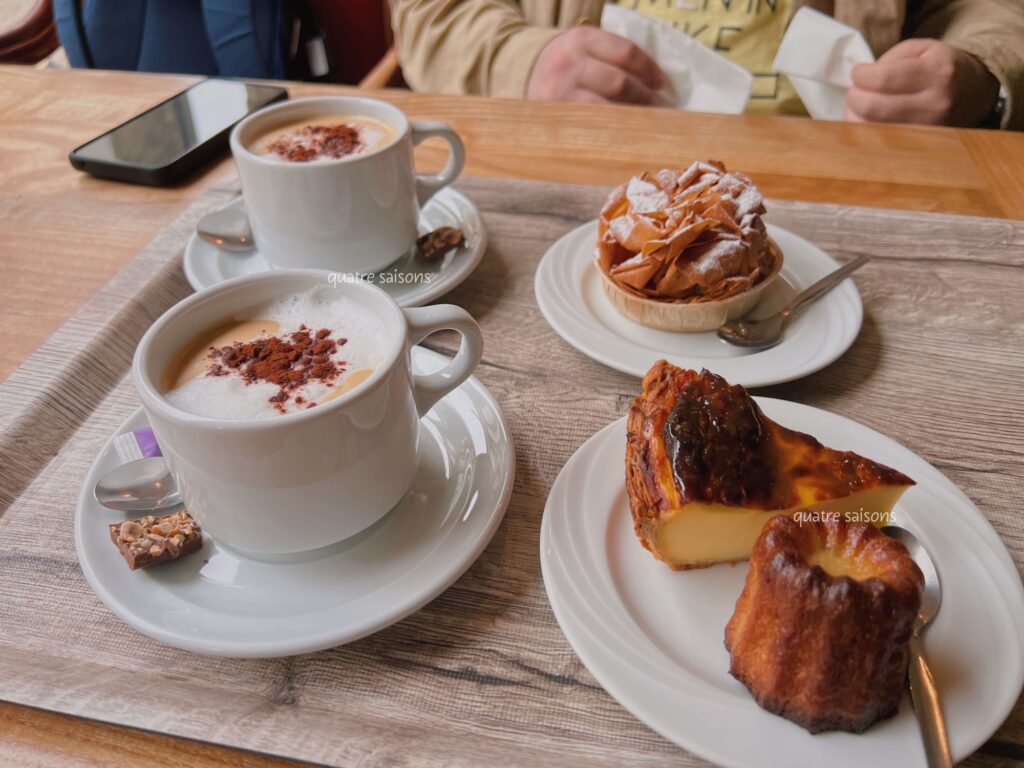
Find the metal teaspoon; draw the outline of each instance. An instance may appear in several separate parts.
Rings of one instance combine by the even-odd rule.
[[[925,627],[938,613],[941,602],[941,587],[938,574],[928,553],[911,532],[899,526],[887,525],[881,529],[885,535],[903,542],[924,575],[925,586],[921,604],[910,641],[910,664],[909,675],[911,695],[922,736],[929,768],[952,768],[953,764],[944,717],[941,709],[938,690],[926,659],[921,636]]]
[[[197,224],[197,233],[201,239],[227,252],[245,252],[253,249],[255,245],[249,221],[245,212],[233,205],[220,210],[212,212],[202,217]]]
[[[180,504],[182,500],[175,479],[162,458],[152,457],[135,460],[124,464],[108,472],[98,480],[94,489],[94,495],[97,501],[104,506],[120,511],[137,512],[153,512]]]
[[[804,307],[825,294],[849,275],[869,261],[870,257],[862,254],[826,276],[799,294],[784,308],[770,317],[760,320],[751,320],[741,319],[728,321],[718,328],[717,334],[723,341],[746,348],[766,348],[774,346],[781,341],[785,327],[792,318]]]

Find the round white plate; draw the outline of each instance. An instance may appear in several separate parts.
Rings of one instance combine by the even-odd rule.
[[[578,227],[561,238],[546,252],[535,274],[535,292],[540,309],[553,329],[571,345],[593,359],[622,372],[642,377],[654,362],[664,357],[677,366],[699,370],[708,367],[734,384],[755,387],[791,381],[821,369],[841,356],[851,346],[862,324],[863,312],[859,291],[849,278],[805,310],[787,329],[784,340],[774,348],[758,351],[738,348],[721,341],[715,333],[676,333],[657,330],[638,324],[619,313],[605,295],[592,256],[597,237],[597,220]],[[767,225],[768,232],[780,246],[785,257],[780,277],[766,292],[751,316],[764,317],[782,308],[790,298],[839,266],[828,254],[806,240],[782,228]]]
[[[421,306],[433,301],[461,284],[480,263],[487,246],[487,233],[478,209],[466,196],[451,187],[446,187],[433,196],[422,209],[418,226],[419,233],[424,234],[442,226],[461,227],[466,239],[466,245],[451,252],[435,264],[424,264],[410,252],[386,269],[374,274],[373,282],[387,292],[403,307]],[[243,253],[228,253],[204,241],[194,232],[184,253],[184,269],[188,282],[197,292],[226,280],[248,274],[269,271],[273,268],[257,249]],[[245,210],[244,198],[239,197],[225,207]]]
[[[380,522],[315,559],[270,563],[242,557],[206,536],[202,550],[179,561],[131,572],[110,539],[107,525],[137,516],[105,509],[95,501],[91,492],[97,479],[119,463],[109,442],[87,475],[75,515],[75,537],[79,562],[92,589],[115,614],[137,630],[161,642],[194,652],[231,657],[276,657],[310,652],[350,642],[389,626],[421,608],[454,583],[479,556],[498,528],[509,500],[514,474],[514,450],[502,413],[490,393],[473,377],[438,403],[422,420],[419,468],[412,487],[400,503]],[[412,361],[418,373],[439,370],[448,358],[415,347]],[[148,426],[141,408],[119,428],[119,433]],[[296,524],[302,524],[297,510],[282,510],[282,514],[296,514]]]
[[[860,768],[864,766],[925,766],[925,757],[910,700],[906,696],[897,715],[858,735],[835,732],[812,736],[797,725],[760,709],[745,688],[728,674],[729,657],[723,643],[724,630],[746,577],[747,564],[678,572],[670,570],[640,545],[633,531],[624,483],[625,422],[623,418],[600,431],[581,447],[562,470],[550,492],[541,526],[541,564],[548,596],[562,630],[590,672],[619,703],[653,730],[700,757],[725,766],[760,768]],[[831,413],[787,401],[756,398],[766,414],[783,425],[813,434],[831,447],[853,450],[905,472],[917,481],[898,504],[895,521],[913,531],[933,556],[942,583],[943,603],[935,622],[925,632],[925,646],[942,698],[954,758],[961,760],[982,745],[1008,716],[1024,684],[1024,590],[1009,553],[980,511],[941,473],[907,449],[871,429]]]

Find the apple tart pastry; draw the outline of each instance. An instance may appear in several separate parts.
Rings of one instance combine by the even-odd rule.
[[[768,235],[761,217],[766,213],[761,193],[745,174],[727,171],[720,162],[695,162],[686,171],[665,170],[637,175],[611,193],[600,214],[595,260],[603,278],[605,291],[618,310],[639,322],[662,329],[687,331],[708,330],[749,312],[781,268],[784,255]]]

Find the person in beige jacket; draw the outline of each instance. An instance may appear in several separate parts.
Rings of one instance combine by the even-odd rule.
[[[549,100],[657,104],[663,75],[654,61],[629,41],[598,28],[605,0],[391,0],[396,43],[405,78],[414,89],[435,92]],[[767,4],[774,10],[781,4],[789,17],[802,5],[814,7],[861,31],[879,60],[854,67],[845,116],[850,120],[923,123],[1024,129],[1024,0],[776,0]],[[688,1],[687,8],[716,3],[728,10],[742,4],[715,0]]]

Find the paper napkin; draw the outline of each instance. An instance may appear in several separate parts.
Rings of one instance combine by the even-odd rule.
[[[859,31],[808,7],[802,7],[794,16],[783,38],[774,61],[773,69],[787,76],[811,116],[817,119],[843,120],[846,92],[852,84],[850,73],[855,64],[875,61],[873,53]]]
[[[681,31],[662,21],[616,5],[605,5],[600,28],[627,38],[651,55],[663,70],[670,83],[660,93],[670,105],[686,110],[739,114],[745,110],[754,78],[746,70],[711,50]]]

